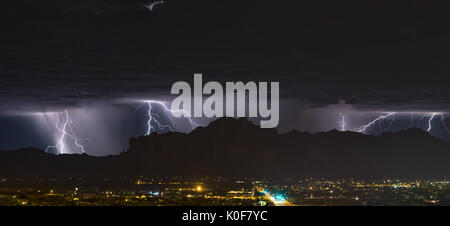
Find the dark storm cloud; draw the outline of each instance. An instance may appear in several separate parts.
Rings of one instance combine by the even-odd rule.
[[[140,1],[52,1],[16,1],[2,10],[2,22],[4,33],[1,38],[0,55],[0,97],[2,109],[32,109],[44,106],[56,107],[73,106],[92,99],[110,99],[132,96],[168,95],[171,84],[178,80],[192,81],[192,73],[203,72],[205,80],[232,81],[281,81],[281,98],[297,100],[300,107],[312,108],[335,104],[342,100],[362,110],[450,109],[450,93],[448,87],[450,67],[448,39],[450,35],[446,21],[450,19],[445,7],[438,7],[418,1],[357,1],[353,2],[317,1],[306,3],[286,1],[168,1],[152,13],[139,5]]]

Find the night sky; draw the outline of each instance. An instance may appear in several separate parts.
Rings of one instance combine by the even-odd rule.
[[[238,0],[216,1],[200,0],[180,1],[168,0],[158,5],[151,11],[142,5],[153,1],[87,0],[41,0],[27,1],[9,0],[1,3],[0,16],[1,33],[0,38],[0,151],[30,146],[44,148],[57,142],[58,132],[55,128],[56,116],[67,110],[73,122],[73,128],[86,147],[86,152],[95,155],[117,154],[126,149],[130,137],[146,134],[146,110],[141,101],[150,99],[171,101],[170,86],[177,81],[193,82],[193,73],[203,73],[204,81],[280,81],[280,118],[279,133],[293,129],[312,132],[341,129],[340,121],[344,116],[346,124],[345,130],[359,131],[362,125],[391,112],[395,114],[377,122],[365,132],[371,134],[417,127],[426,130],[431,126],[430,134],[449,140],[450,112],[450,64],[449,59],[450,45],[449,7],[418,1],[282,1]],[[169,117],[163,120],[175,127],[175,131],[188,132],[191,127],[184,121],[178,121]],[[206,125],[211,119],[196,119],[200,125]],[[162,114],[164,109],[154,109]],[[76,154],[76,147],[70,147]]]

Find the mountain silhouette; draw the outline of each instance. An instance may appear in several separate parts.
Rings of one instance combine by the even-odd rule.
[[[309,177],[326,177],[330,178],[343,177],[370,178],[450,178],[450,142],[438,139],[419,129],[410,129],[393,133],[386,133],[376,136],[347,131],[343,132],[335,130],[311,134],[306,132],[291,131],[285,134],[278,134],[276,129],[262,129],[243,118],[221,118],[212,122],[206,127],[199,127],[188,134],[173,132],[162,134],[153,134],[130,139],[128,150],[116,156],[95,157],[84,154],[64,155],[47,154],[42,150],[30,148],[13,151],[0,151],[0,177],[93,177],[128,176],[138,175],[161,176],[251,176],[276,177],[284,176]]]

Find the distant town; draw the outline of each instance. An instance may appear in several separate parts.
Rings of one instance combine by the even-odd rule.
[[[368,181],[352,179],[288,178],[278,179],[208,177],[197,178],[181,177],[170,177],[152,178],[140,176],[136,177],[105,178],[101,181],[92,181],[81,178],[49,179],[40,179],[0,178],[0,205],[5,206],[186,206],[344,206],[351,205],[370,206],[383,205],[394,206],[415,205],[419,206],[428,205],[450,205],[450,181],[444,180],[428,180],[424,179],[410,180],[393,179],[373,180]]]

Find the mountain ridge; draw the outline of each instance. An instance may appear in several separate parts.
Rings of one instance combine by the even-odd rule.
[[[378,135],[366,135],[354,132],[333,130],[326,132],[312,133],[296,131],[280,134],[274,129],[261,129],[246,119],[220,118],[207,126],[197,128],[188,134],[173,132],[136,137],[129,140],[129,149],[116,156],[97,157],[85,155],[57,155],[48,154],[41,150],[31,148],[12,151],[0,152],[0,176],[21,177],[33,176],[48,177],[88,176],[99,177],[129,175],[167,176],[184,175],[254,176],[343,177],[381,178],[388,177],[415,178],[419,177],[450,178],[450,142],[438,139],[419,129],[411,129]]]

